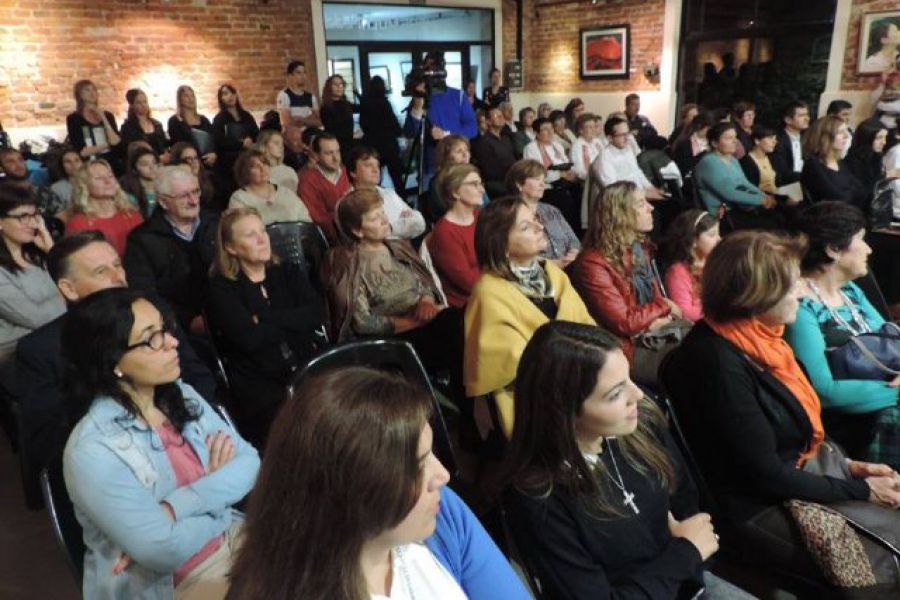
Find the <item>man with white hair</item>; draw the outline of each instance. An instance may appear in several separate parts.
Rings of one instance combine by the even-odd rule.
[[[188,170],[181,167],[162,167],[154,181],[159,206],[150,218],[130,233],[124,260],[125,267],[129,277],[130,287],[155,292],[170,304],[181,327],[192,332],[201,332],[203,328],[200,316],[206,299],[209,268],[215,258],[218,215],[200,208],[200,190],[197,178]]]

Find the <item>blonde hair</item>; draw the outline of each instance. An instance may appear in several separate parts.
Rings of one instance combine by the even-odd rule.
[[[804,142],[804,150],[807,155],[817,158],[822,161],[826,161],[830,158],[840,159],[838,151],[834,147],[834,142],[840,129],[845,123],[835,115],[827,115],[814,121],[805,135]]]
[[[226,246],[232,242],[234,225],[241,219],[252,216],[262,221],[260,214],[255,208],[247,207],[234,207],[223,212],[220,218],[217,231],[217,243],[216,258],[210,269],[210,275],[220,275],[232,281],[236,279],[241,267],[239,259],[227,251]],[[280,260],[273,254],[270,264],[278,264]]]
[[[103,166],[114,176],[113,169],[105,159],[96,159],[84,164],[81,170],[77,175],[72,194],[72,210],[76,213],[81,213],[91,217],[97,216],[90,200],[90,195],[88,186],[90,177],[90,168],[97,166]],[[129,213],[137,210],[136,206],[132,203],[117,181],[116,185],[117,189],[114,198],[114,204],[118,212]]]
[[[279,131],[272,129],[265,129],[261,131],[253,148],[259,151],[263,154],[264,160],[271,168],[283,163],[283,159],[279,161],[272,159],[268,156],[266,148],[269,141],[272,137],[277,136],[282,137],[282,141],[284,142],[284,135]]]
[[[584,240],[584,247],[599,250],[609,262],[620,271],[624,270],[624,256],[626,249],[643,236],[636,230],[637,221],[634,200],[637,185],[629,181],[618,181],[606,187],[600,200],[595,204]]]
[[[176,93],[176,113],[179,118],[184,119],[184,113],[181,101],[182,94],[186,91],[190,91],[194,95],[195,99],[195,113],[199,114],[196,107],[196,93],[190,85],[184,84],[178,87]]]

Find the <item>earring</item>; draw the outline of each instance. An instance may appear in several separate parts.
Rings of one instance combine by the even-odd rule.
[[[113,372],[116,378],[121,379],[125,376],[124,375],[118,368],[114,368]]]

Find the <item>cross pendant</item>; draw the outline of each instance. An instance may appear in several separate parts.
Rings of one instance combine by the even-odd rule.
[[[634,493],[630,492],[623,492],[624,500],[624,504],[628,506],[633,510],[636,515],[640,513],[639,509],[634,501],[634,497],[635,497]]]

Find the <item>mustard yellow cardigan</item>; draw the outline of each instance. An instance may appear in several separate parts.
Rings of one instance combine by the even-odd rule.
[[[483,273],[473,289],[465,311],[465,336],[464,381],[467,396],[472,397],[493,393],[497,406],[503,431],[508,438],[511,434],[514,420],[514,402],[512,388],[520,358],[533,333],[548,320],[547,316],[510,281],[489,273]],[[545,261],[544,266],[551,283],[558,310],[557,319],[592,325],[596,324],[566,274],[550,261]]]

